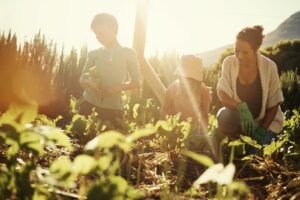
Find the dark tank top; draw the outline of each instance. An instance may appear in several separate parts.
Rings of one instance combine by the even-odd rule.
[[[237,87],[237,94],[240,100],[246,102],[253,116],[253,118],[257,118],[259,115],[261,110],[262,104],[262,88],[260,75],[258,74],[256,78],[251,84],[247,85],[241,84],[238,78],[237,79],[236,83]]]

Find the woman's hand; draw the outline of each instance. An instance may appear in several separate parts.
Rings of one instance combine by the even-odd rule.
[[[88,88],[94,91],[97,95],[102,96],[103,92],[101,88],[102,87],[97,86],[100,85],[92,79],[90,78],[82,78],[80,79],[80,83],[84,88]]]
[[[122,85],[114,85],[116,86],[111,86],[102,88],[102,95],[105,96],[110,96],[118,93],[122,91],[123,89]]]
[[[139,83],[140,85],[139,81],[134,80],[130,80],[132,81],[127,82],[117,85],[115,85],[107,87],[102,87],[103,96],[108,96],[116,94],[122,91],[137,89],[139,88]]]
[[[253,134],[256,127],[255,127],[256,125],[251,112],[246,102],[240,102],[237,107],[238,113],[239,111],[240,119],[240,123],[242,131],[243,131],[249,135],[251,135]]]
[[[267,135],[267,129],[262,125],[261,125],[257,127],[253,133],[253,135],[252,135],[257,142],[262,145],[263,145],[263,141],[264,141]]]
[[[85,78],[81,78],[80,80],[80,84],[85,88],[93,88],[93,89],[97,87],[99,85],[100,85],[98,81],[99,80],[95,80],[91,78],[83,77]]]

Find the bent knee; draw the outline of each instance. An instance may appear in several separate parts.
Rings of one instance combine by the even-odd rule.
[[[238,112],[229,108],[225,107],[223,107],[218,111],[217,116],[218,127],[220,131],[226,134],[232,134],[238,132],[240,128],[240,120]]]

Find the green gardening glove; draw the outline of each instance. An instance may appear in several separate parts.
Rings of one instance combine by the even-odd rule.
[[[254,139],[260,144],[262,144],[264,139],[265,138],[267,133],[267,129],[265,128],[261,125],[257,128],[256,129],[253,134]]]
[[[240,123],[242,131],[247,133],[248,135],[252,135],[255,129],[255,123],[252,115],[248,107],[246,102],[241,102],[237,105],[237,109],[239,113],[240,117]]]

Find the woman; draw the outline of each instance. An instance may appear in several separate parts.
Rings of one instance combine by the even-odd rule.
[[[197,128],[197,132],[206,133],[207,128],[208,124],[208,118],[209,108],[211,101],[211,90],[203,82],[202,67],[203,69],[202,60],[192,55],[181,56],[179,68],[175,71],[179,78],[173,82],[167,89],[161,111],[161,117],[163,118],[167,115],[174,115],[181,112],[181,119],[185,120],[190,117]]]
[[[236,137],[240,134],[245,134],[255,139],[260,145],[270,144],[275,135],[281,131],[283,127],[284,117],[279,105],[283,102],[283,95],[280,86],[280,82],[276,64],[272,61],[258,52],[263,40],[263,26],[255,26],[253,27],[247,27],[241,30],[236,36],[235,49],[235,55],[229,56],[224,60],[222,67],[222,74],[217,87],[218,96],[224,107],[218,111],[217,117],[219,128],[221,132],[229,136]]]

